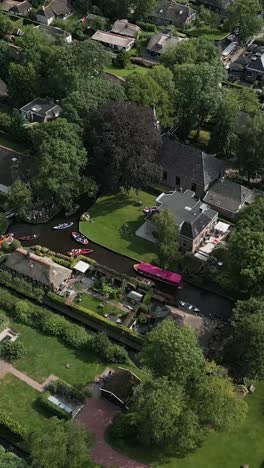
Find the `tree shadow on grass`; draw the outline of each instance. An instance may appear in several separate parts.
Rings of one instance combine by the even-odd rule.
[[[123,225],[119,231],[120,237],[128,241],[129,241],[128,249],[135,252],[135,258],[137,255],[152,254],[155,259],[157,252],[157,246],[150,241],[142,238],[136,235],[136,232],[139,228],[145,221],[143,213],[137,220],[133,221],[129,221]],[[125,225],[126,229],[123,229]]]
[[[129,195],[123,194],[117,194],[119,195],[114,195],[107,197],[108,198],[103,200],[98,199],[98,203],[97,203],[91,207],[90,211],[91,215],[95,220],[97,216],[104,216],[109,214],[116,210],[118,210],[130,205],[133,205],[134,201]]]

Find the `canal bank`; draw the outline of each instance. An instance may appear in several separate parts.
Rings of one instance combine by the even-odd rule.
[[[61,223],[65,222],[65,216],[61,213],[55,218],[47,223],[38,225],[22,224],[15,223],[9,226],[9,232],[13,233],[15,237],[34,234],[40,235],[37,242],[40,245],[48,247],[52,251],[66,254],[70,249],[78,248],[78,244],[72,239],[71,232],[79,230],[79,219],[80,213],[77,213],[73,216],[66,219],[74,222],[73,226],[69,229],[61,231],[54,231],[52,227]],[[159,283],[159,288],[165,292],[174,296],[179,300],[191,303],[200,309],[202,315],[211,318],[226,320],[230,317],[233,305],[233,301],[227,298],[197,286],[188,283],[184,283],[183,288],[179,290],[173,287]],[[91,256],[96,262],[120,273],[135,277],[136,274],[133,268],[134,260],[116,253],[96,244],[89,242],[89,247],[94,251]],[[30,242],[23,242],[23,246],[31,246],[37,244],[34,240]]]

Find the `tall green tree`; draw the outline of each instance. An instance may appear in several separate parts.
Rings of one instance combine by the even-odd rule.
[[[232,312],[232,314],[234,321],[235,321],[248,315],[251,315],[256,313],[260,313],[264,315],[264,296],[259,296],[261,297],[251,297],[250,299],[241,301],[237,301],[234,308]]]
[[[1,468],[29,468],[29,466],[24,460],[20,458],[14,453],[6,450],[1,446],[0,447],[0,464]]]
[[[239,159],[239,163],[241,172],[247,174],[248,182],[250,182],[250,178],[256,173],[257,173],[263,177],[264,175],[264,154],[263,150],[264,138],[264,117],[261,112],[258,112],[253,119],[249,120],[240,133],[237,146],[237,152]]]
[[[175,65],[181,65],[190,63],[197,64],[205,63],[213,65],[220,64],[220,56],[219,49],[214,45],[213,41],[210,41],[203,38],[194,38],[187,41],[181,41],[174,46],[167,49],[163,55],[162,53],[161,62],[166,66],[173,70]]]
[[[66,422],[57,418],[51,418],[47,426],[47,430],[43,432],[43,430],[33,431],[30,436],[30,449],[32,464],[31,463],[32,468],[50,468],[51,466],[54,468],[89,468],[94,466],[89,459],[89,451],[90,439],[88,434],[83,426],[72,420]]]
[[[139,72],[135,72],[127,77],[125,87],[127,96],[129,101],[133,102],[139,105],[149,106],[156,109],[158,118],[163,126],[168,126],[172,124],[172,109],[173,111],[172,101],[168,93],[149,75],[144,75]]]
[[[160,266],[165,269],[171,266],[175,265],[175,263],[179,258],[179,230],[178,226],[176,222],[175,215],[171,211],[166,209],[161,211],[153,216],[153,221],[155,225],[156,229],[156,233],[158,241],[158,257]]]
[[[237,27],[239,31],[239,36],[242,41],[244,41],[251,36],[259,32],[261,28],[261,19],[257,15],[261,10],[261,6],[259,0],[235,0],[237,1],[231,4],[227,11],[228,16],[228,20],[226,26],[232,30]]]
[[[8,208],[16,213],[19,218],[25,219],[32,207],[32,193],[31,189],[29,185],[20,180],[13,183],[8,192],[7,199],[7,204]]]
[[[141,107],[131,103],[109,103],[100,107],[97,112],[93,113],[87,123],[85,135],[86,144],[91,160],[91,165],[97,184],[106,190],[111,191],[116,191],[123,187],[126,189],[133,188],[138,189],[146,187],[150,182],[159,179],[159,169],[157,161],[157,154],[160,143],[160,134],[155,122],[152,109]]]
[[[37,71],[31,62],[24,65],[17,63],[11,63],[9,68],[8,91],[10,95],[17,103],[22,105],[33,99],[37,95],[37,91],[39,84]]]
[[[195,333],[189,328],[176,326],[174,321],[168,320],[164,320],[160,326],[152,330],[146,337],[141,351],[139,356],[142,364],[149,368],[155,377],[167,376],[171,380],[182,386],[187,386],[200,379],[202,373],[205,365],[205,360],[201,349],[198,343]]]
[[[211,136],[210,144],[213,152],[222,153],[229,154],[234,145],[235,133],[237,127],[239,111],[239,105],[238,96],[231,91],[227,89],[223,94],[223,96],[215,117],[216,123]]]

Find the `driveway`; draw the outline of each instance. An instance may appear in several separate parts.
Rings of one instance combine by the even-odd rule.
[[[106,429],[113,419],[121,410],[106,400],[94,398],[89,398],[84,406],[78,415],[76,419],[85,425],[89,431],[95,434],[95,442],[91,454],[94,461],[108,468],[112,467],[125,468],[147,468],[147,466],[132,460],[114,450],[105,442],[104,435]]]

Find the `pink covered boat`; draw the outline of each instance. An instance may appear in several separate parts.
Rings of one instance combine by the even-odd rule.
[[[161,281],[170,285],[178,287],[181,287],[182,283],[182,275],[162,269],[156,266],[146,263],[140,263],[134,265],[134,269],[140,274],[144,276],[146,276],[155,280]]]

